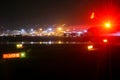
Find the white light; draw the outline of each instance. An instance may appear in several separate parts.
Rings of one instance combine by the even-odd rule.
[[[25,32],[25,30],[23,29],[21,29],[21,32]]]
[[[30,41],[30,44],[34,44],[33,40],[31,43]]]
[[[29,31],[33,32],[35,30],[32,29]]]
[[[51,40],[50,42],[49,40],[48,44],[52,44]]]
[[[84,32],[87,32],[87,30],[84,30]]]
[[[47,29],[50,31],[52,31],[52,28]]]

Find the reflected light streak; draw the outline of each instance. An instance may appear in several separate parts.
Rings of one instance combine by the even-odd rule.
[[[33,42],[34,41],[28,42],[24,42],[24,44],[32,44],[30,45],[38,44],[42,45],[47,44],[47,45],[56,44],[87,44],[89,42],[82,42],[68,41],[63,41],[59,40],[57,41],[47,41]],[[8,42],[10,43],[6,42],[4,42],[0,44],[16,44],[16,47],[18,47],[18,49],[24,48],[22,42]]]

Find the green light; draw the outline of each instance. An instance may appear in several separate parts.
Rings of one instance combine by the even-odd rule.
[[[21,58],[25,58],[26,56],[26,52],[21,52],[20,54]]]

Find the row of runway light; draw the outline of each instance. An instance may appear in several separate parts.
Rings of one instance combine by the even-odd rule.
[[[22,51],[24,52],[18,52],[10,53],[6,53],[2,54],[2,58],[4,59],[17,58],[26,58],[26,52]],[[38,44],[38,43],[41,44],[88,44],[85,42],[61,42],[63,41],[54,42],[48,41],[50,42],[36,42],[36,43],[34,42],[29,42],[32,44]],[[94,45],[95,44],[91,43],[87,46],[88,51],[92,51],[95,50]],[[23,44],[24,46],[23,42],[21,43],[16,44],[16,49],[23,49],[24,48]],[[107,43],[109,41],[107,39],[103,39],[103,43]]]

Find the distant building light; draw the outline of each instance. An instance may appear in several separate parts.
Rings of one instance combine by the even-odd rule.
[[[35,30],[33,29],[29,30],[32,32]]]
[[[87,31],[88,30],[84,30],[85,34]]]
[[[25,30],[23,29],[21,29],[21,32],[25,32]]]
[[[52,31],[52,28],[48,28],[49,31]]]
[[[63,28],[59,27],[58,30],[61,31],[62,29]]]

